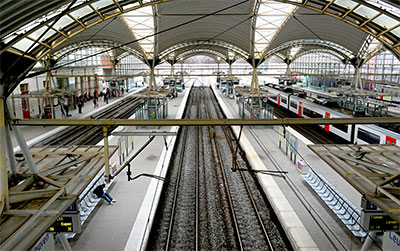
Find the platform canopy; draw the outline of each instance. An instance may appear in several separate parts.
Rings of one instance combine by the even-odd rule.
[[[258,65],[267,57],[278,53],[284,59],[294,60],[296,54],[309,50],[322,49],[330,51],[344,60],[350,60],[360,56],[360,51],[370,43],[372,37],[400,59],[400,7],[397,1],[326,0],[216,0],[212,1],[194,0],[58,0],[49,1],[29,0],[21,1],[3,0],[0,7],[1,71],[1,83],[4,87],[5,96],[8,96],[39,60],[47,59],[49,68],[62,57],[79,48],[91,46],[101,46],[113,52],[116,57],[126,52],[134,55],[152,67],[163,60],[174,62],[179,54],[183,58],[188,55],[205,54],[224,60],[234,60],[241,56],[254,66]]]

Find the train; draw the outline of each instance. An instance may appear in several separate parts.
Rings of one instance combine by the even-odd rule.
[[[400,134],[378,126],[365,124],[361,125],[333,124],[335,125],[320,125],[324,130],[332,133],[343,139],[347,142],[353,144],[389,144],[400,145]],[[309,100],[297,96],[290,93],[286,93],[282,91],[273,88],[269,88],[269,92],[277,95],[275,96],[269,97],[270,102],[274,103],[280,107],[284,108],[291,111],[300,117],[311,118],[351,118],[351,116],[347,115],[326,107],[317,104]]]
[[[396,86],[387,85],[381,84],[376,84],[374,87],[375,90],[381,93],[383,93],[393,95],[391,96],[378,96],[378,99],[386,101],[390,101],[394,103],[400,104],[400,87]]]

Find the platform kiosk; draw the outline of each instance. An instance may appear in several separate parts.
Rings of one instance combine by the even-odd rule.
[[[136,119],[165,119],[168,115],[168,105],[167,98],[165,97],[148,97],[144,99],[143,100],[143,105],[140,107],[136,113]],[[160,126],[156,126],[153,128],[160,128]],[[150,128],[151,127],[146,126],[146,128]],[[140,128],[144,128],[142,127],[137,127]]]
[[[233,99],[236,95],[235,91],[235,87],[239,85],[239,81],[241,81],[236,77],[232,78],[228,78],[226,82],[226,90],[225,94],[230,98]]]
[[[273,107],[267,104],[268,96],[250,95],[245,95],[241,97],[240,97],[238,101],[239,107],[239,115],[240,115],[242,119],[266,119],[273,118]],[[272,127],[270,126],[262,126],[263,128],[268,127]],[[261,126],[256,126],[259,127]]]

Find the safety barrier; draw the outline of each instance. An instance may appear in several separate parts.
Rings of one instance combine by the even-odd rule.
[[[314,173],[311,169],[308,169],[307,172],[303,172],[302,176],[313,189],[324,201],[354,235],[361,238],[366,237],[367,233],[361,229],[360,224],[360,211],[349,201],[337,190],[323,177]]]

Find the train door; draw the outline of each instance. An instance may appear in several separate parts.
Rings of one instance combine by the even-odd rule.
[[[396,139],[389,136],[386,136],[386,139],[385,144],[390,144],[395,145],[397,140]]]
[[[281,97],[279,93],[278,94],[278,106],[280,106],[281,102]]]
[[[24,120],[25,119],[30,119],[30,109],[29,98],[25,97],[21,98],[22,108],[22,112]],[[21,95],[25,95],[29,94],[29,88],[27,83],[20,85]]]
[[[299,117],[302,117],[302,103],[303,102],[299,101],[298,112]]]
[[[324,126],[324,130],[328,132],[329,132],[329,126],[331,126],[327,124],[325,125]],[[325,112],[325,118],[330,118],[330,113],[329,112]]]

